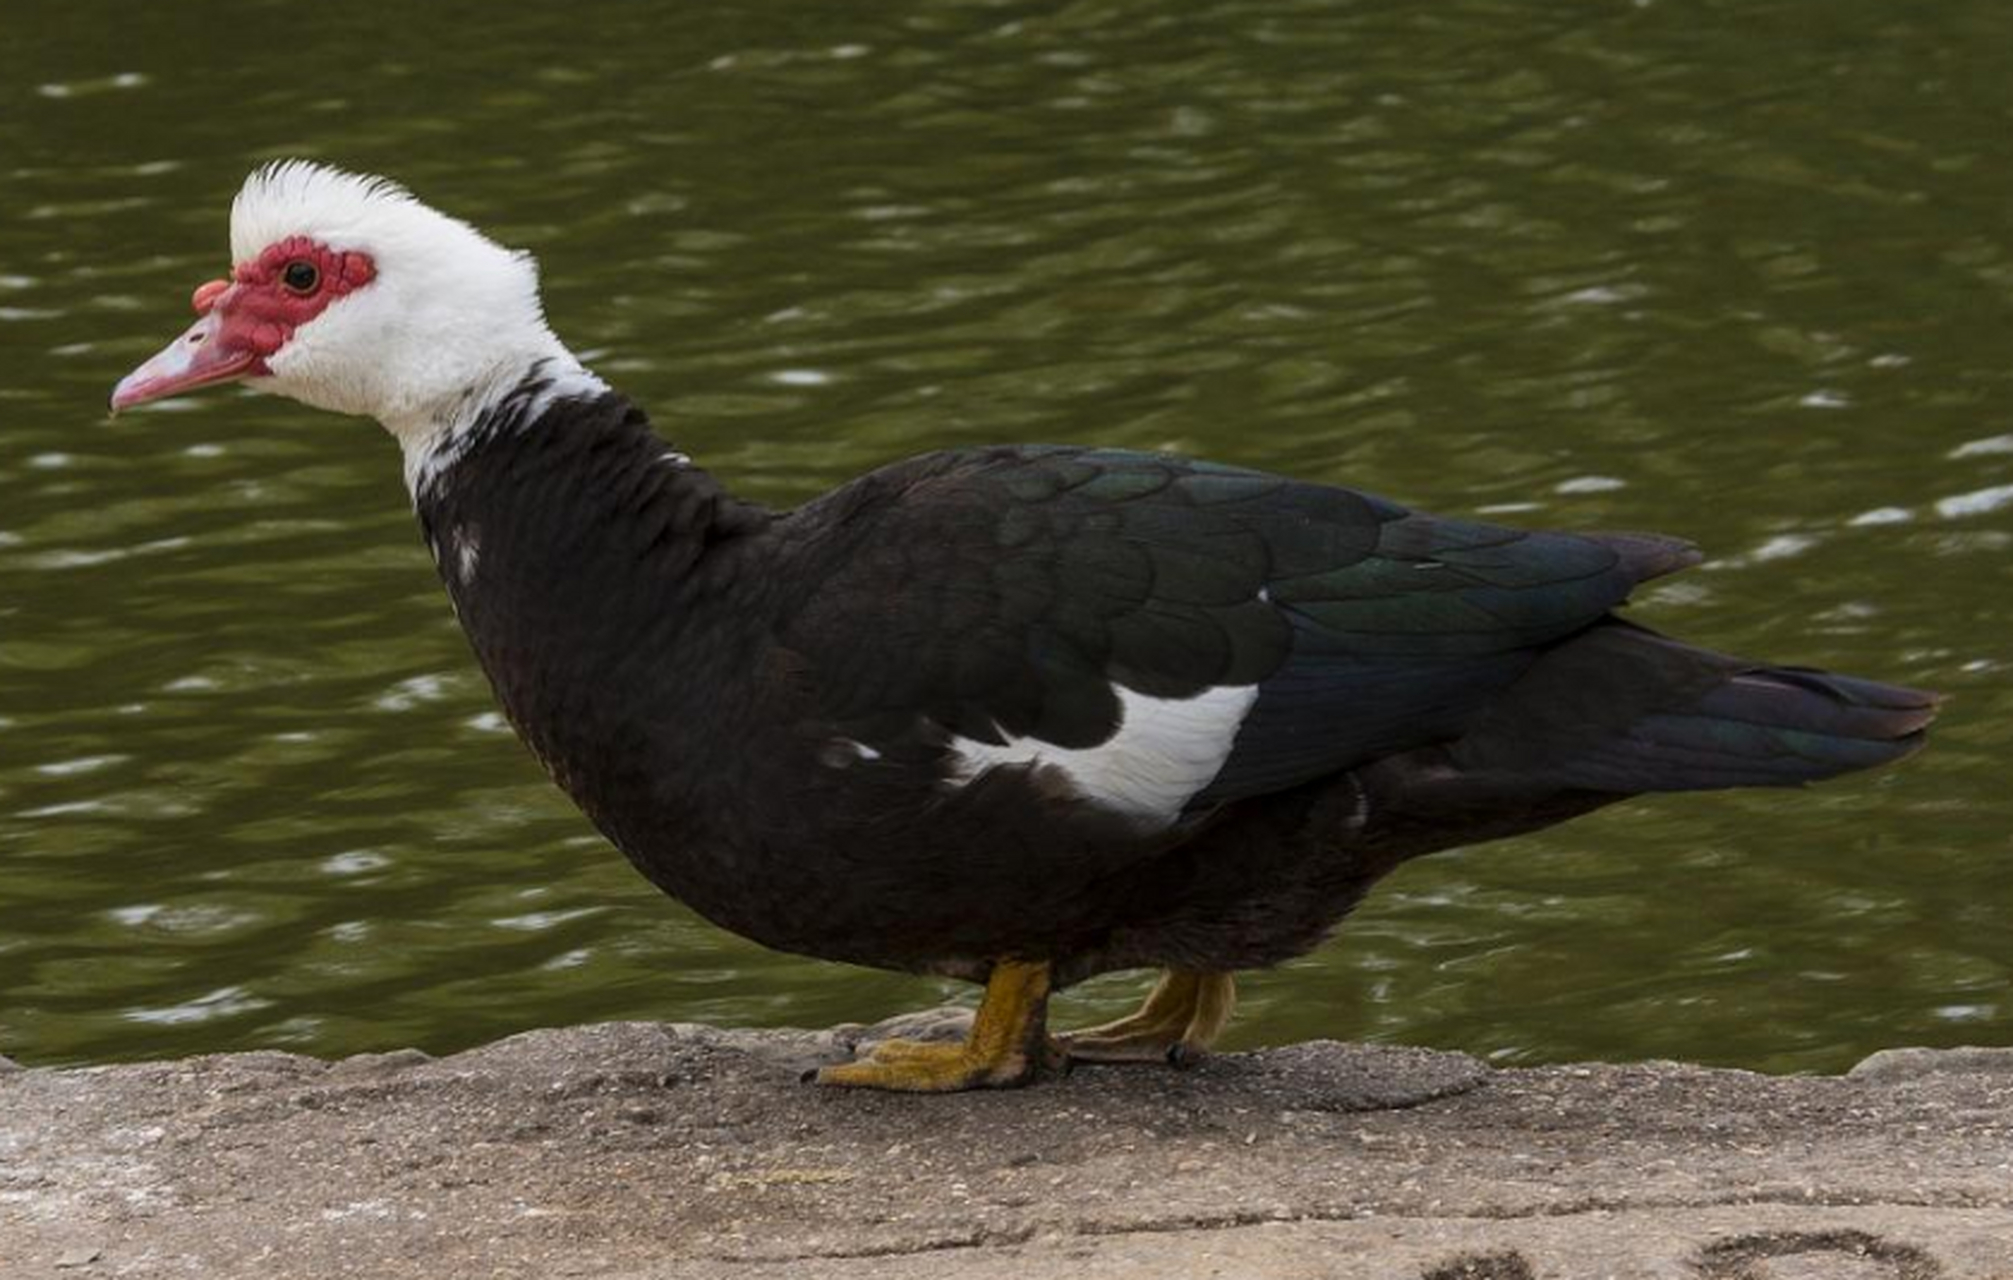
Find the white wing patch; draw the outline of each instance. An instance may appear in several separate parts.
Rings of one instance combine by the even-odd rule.
[[[1239,728],[1257,698],[1258,688],[1253,686],[1211,688],[1189,699],[1158,699],[1114,685],[1121,707],[1120,727],[1106,742],[1090,748],[1062,748],[1036,738],[1011,738],[999,746],[954,736],[948,744],[954,754],[954,785],[965,785],[992,767],[1036,763],[1062,771],[1080,795],[1160,827],[1173,822],[1189,799],[1211,783],[1230,755]]]

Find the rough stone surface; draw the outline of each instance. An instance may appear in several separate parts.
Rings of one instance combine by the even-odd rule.
[[[1089,1068],[1024,1091],[909,1098],[803,1087],[801,1072],[891,1032],[952,1034],[956,1019],[937,1014],[903,1026],[777,1033],[631,1023],[534,1032],[441,1060],[411,1051],[326,1062],[274,1052],[114,1067],[0,1072],[0,1275],[10,1280],[104,1277],[559,1277],[922,1280],[933,1278],[1402,1277],[1435,1280],[1595,1277],[1730,1280],[1976,1280],[2013,1278],[2013,1049],[1879,1054],[1847,1078],[1780,1078],[1667,1064],[1494,1071],[1458,1054],[1322,1043],[1211,1059],[1192,1069]]]
[[[1871,1055],[1853,1067],[1848,1074],[1851,1078],[1880,1083],[1890,1083],[1942,1073],[1990,1073],[2013,1074],[2013,1049],[1964,1047],[1947,1049],[1903,1048],[1884,1050]]]

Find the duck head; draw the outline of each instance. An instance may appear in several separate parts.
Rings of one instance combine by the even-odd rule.
[[[294,159],[265,166],[251,174],[231,205],[231,274],[199,285],[191,298],[198,318],[183,334],[116,384],[111,400],[113,412],[213,385],[235,382],[331,411],[374,417],[400,439],[409,454],[452,425],[468,406],[514,384],[537,362],[555,357],[577,367],[546,323],[539,297],[536,265],[529,254],[502,247],[466,223],[425,206],[396,183]]]

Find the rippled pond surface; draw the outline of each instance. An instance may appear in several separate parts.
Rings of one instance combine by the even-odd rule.
[[[225,268],[227,199],[255,161],[301,154],[386,173],[542,259],[553,323],[600,371],[652,407],[665,433],[747,494],[788,505],[876,464],[941,444],[1040,438],[1172,449],[1378,490],[1427,508],[1537,525],[1652,528],[1696,539],[1714,562],[1641,598],[1643,620],[1719,647],[1932,687],[1953,695],[1934,747],[1898,769],[1796,794],[1719,794],[1630,803],[1549,833],[1413,863],[1324,950],[1249,981],[1235,1046],[1329,1035],[1456,1047],[1508,1062],[1665,1056],[1778,1070],[1836,1069],[1889,1044],[2012,1043],[2013,433],[2013,11],[2002,0],[1574,3],[1364,0],[679,6],[583,5],[124,5],[14,0],[0,73],[0,1054],[57,1064],[272,1046],[330,1055],[413,1044],[441,1052],[532,1026],[624,1017],[783,1025],[873,1018],[944,997],[943,985],[774,955],[713,929],[644,885],[549,786],[494,712],[411,525],[392,444],[375,427],[232,391],[106,421],[110,383],[182,327],[189,288]],[[1143,980],[1112,976],[1065,1001],[1064,1020],[1126,1009]]]

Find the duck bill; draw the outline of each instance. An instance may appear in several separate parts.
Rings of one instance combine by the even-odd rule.
[[[122,379],[113,390],[110,403],[113,413],[213,384],[235,381],[260,372],[260,355],[255,351],[231,343],[224,331],[222,310],[211,308],[173,342]]]

